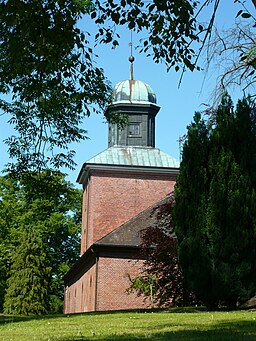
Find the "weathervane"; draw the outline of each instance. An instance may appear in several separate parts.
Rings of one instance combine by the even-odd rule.
[[[133,80],[134,79],[133,74],[133,63],[135,59],[133,55],[133,49],[132,34],[132,30],[131,32],[131,40],[129,44],[130,48],[130,53],[129,62],[131,63],[130,66],[130,80]]]

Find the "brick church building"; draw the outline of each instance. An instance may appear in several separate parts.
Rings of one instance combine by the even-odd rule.
[[[83,187],[81,253],[80,258],[64,277],[65,287],[65,294],[64,313],[76,313],[93,311],[118,310],[140,308],[146,308],[148,303],[134,293],[128,295],[127,290],[130,284],[129,276],[133,277],[139,274],[143,261],[139,253],[140,245],[140,231],[153,223],[152,207],[156,206],[164,198],[173,191],[180,163],[172,157],[155,147],[155,119],[160,108],[156,103],[156,96],[151,87],[142,81],[134,80],[132,76],[130,80],[122,81],[115,86],[113,92],[113,99],[105,114],[107,118],[113,113],[127,114],[128,124],[122,129],[116,124],[109,123],[108,130],[108,148],[84,163],[77,180]]]

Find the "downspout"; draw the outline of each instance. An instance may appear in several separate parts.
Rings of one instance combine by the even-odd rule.
[[[86,217],[86,230],[85,239],[86,237],[85,252],[88,248],[88,235],[89,233],[88,234],[89,225],[88,227],[89,217],[89,201],[90,195],[89,197],[90,185],[90,176],[88,177],[87,190],[87,200]]]
[[[98,255],[96,255],[96,262],[95,277],[96,277],[95,280],[95,298],[94,307],[94,311],[97,311],[97,303],[98,287]]]

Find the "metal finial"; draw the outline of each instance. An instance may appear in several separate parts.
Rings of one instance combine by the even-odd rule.
[[[132,30],[131,32],[131,40],[129,44],[130,48],[130,53],[129,62],[131,63],[130,66],[130,80],[133,80],[134,79],[133,74],[133,63],[135,59],[133,55],[133,49],[132,34]]]

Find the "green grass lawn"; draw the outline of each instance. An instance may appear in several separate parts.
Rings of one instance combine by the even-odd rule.
[[[13,340],[22,341],[42,340],[51,341],[105,340],[114,341],[122,340],[126,341],[131,340],[206,340],[230,340],[234,341],[239,340],[256,340],[256,311],[216,312],[209,312],[191,309],[172,309],[167,311],[135,312],[91,313],[75,315],[42,316],[40,317],[12,316],[0,315],[0,340],[9,341]]]

